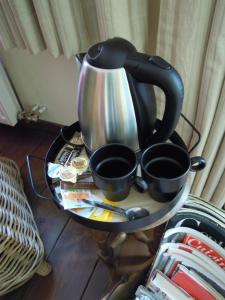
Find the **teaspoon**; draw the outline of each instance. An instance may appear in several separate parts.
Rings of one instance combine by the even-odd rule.
[[[84,199],[82,201],[95,207],[103,208],[104,209],[115,212],[119,214],[124,216],[130,221],[148,216],[150,215],[149,211],[147,209],[143,208],[136,207],[125,209],[118,207],[113,206],[108,204],[92,200]]]

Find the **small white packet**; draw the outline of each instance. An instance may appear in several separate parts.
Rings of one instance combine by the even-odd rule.
[[[61,205],[62,204],[65,210],[66,209],[79,208],[83,208],[92,207],[92,206],[88,204],[83,202],[82,199],[89,199],[91,198],[91,194],[90,190],[85,190],[75,189],[67,190],[61,189],[62,201]]]
[[[47,172],[49,177],[52,178],[59,178],[61,167],[62,169],[62,165],[58,164],[56,164],[49,162],[48,165],[48,172]]]
[[[88,208],[77,209],[73,211],[76,213],[76,214],[85,218],[89,218],[93,213],[93,211],[96,209],[93,207],[90,207]]]
[[[70,166],[64,166],[60,169],[59,174],[59,178],[63,181],[69,182],[76,183],[77,179],[77,173],[76,169]]]

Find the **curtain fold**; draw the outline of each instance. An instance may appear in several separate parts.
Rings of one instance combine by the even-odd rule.
[[[11,8],[8,2],[9,1],[1,1],[0,3],[0,7],[1,19],[4,18],[6,19],[6,24],[5,22],[4,26],[0,26],[1,30],[4,30],[4,28],[8,30],[9,30],[10,34],[11,35],[10,40],[13,45],[12,47],[16,47],[19,49],[25,49],[25,44],[18,28],[16,22]]]
[[[56,58],[63,54],[68,58],[77,53],[82,51],[86,51],[89,46],[99,41],[116,36],[120,36],[133,41],[137,48],[141,51],[155,52],[157,23],[160,2],[156,0],[62,0],[1,0],[0,5],[0,38],[2,46],[6,50],[15,47],[20,49],[27,48],[31,54],[36,54],[46,48]]]
[[[225,172],[223,172],[223,174],[219,180],[218,179],[217,187],[214,194],[212,199],[211,202],[216,206],[221,208],[224,207],[224,203],[225,185]]]
[[[54,57],[57,57],[62,54],[62,48],[61,44],[53,16],[51,11],[51,7],[49,1],[44,0],[41,0],[37,1],[33,1],[33,2],[41,30],[45,41],[46,46]]]
[[[11,11],[18,29],[27,49],[28,48],[29,49],[31,53],[36,54],[41,51],[45,49],[45,46],[40,28],[37,21],[33,6],[32,1],[22,0],[19,1],[15,0],[8,0],[4,2],[7,3]]]
[[[97,12],[97,17],[100,36],[101,39],[104,40],[111,37],[118,36],[123,37],[133,42],[137,48],[141,51],[146,51],[155,52],[155,41],[156,37],[155,33],[157,29],[157,22],[152,22],[153,18],[158,18],[159,8],[159,1],[145,0],[123,0],[119,1],[111,0],[95,0]]]
[[[198,103],[197,98],[198,98],[199,88],[202,76],[202,68],[204,60],[205,50],[208,41],[208,37],[212,20],[212,12],[214,11],[215,1],[208,0],[202,1],[195,1],[165,0],[161,1],[157,41],[157,55],[161,56],[171,63],[179,72],[184,82],[184,95],[183,112],[190,121],[194,122]],[[191,128],[187,126],[185,122],[179,122],[178,131],[184,139],[187,145],[189,144],[192,134]],[[162,113],[164,103],[161,96],[159,98],[161,103],[160,113]]]
[[[222,193],[220,199],[218,199],[218,193],[217,189],[221,189],[219,187],[221,184],[220,180],[223,175],[225,168],[225,161],[224,157],[225,151],[225,135],[223,135],[223,137],[222,141],[217,150],[217,152],[214,160],[211,164],[211,168],[206,181],[205,186],[202,192],[202,197],[207,200],[209,201],[216,202],[221,207],[223,206],[224,202],[224,197]]]
[[[225,2],[222,0],[212,1],[214,0],[200,1],[161,0],[161,3],[158,29],[157,50],[157,54],[167,59],[173,65],[177,68],[184,82],[185,97],[184,98],[183,113],[191,120],[200,131],[202,135],[201,142],[191,155],[203,155],[207,160],[207,166],[203,171],[192,175],[192,193],[202,197],[214,203],[218,206],[222,207],[225,202],[225,198],[222,193],[225,177],[224,173],[225,161],[224,153],[225,111],[225,90],[224,85],[225,63]],[[179,122],[177,130],[190,146],[194,144],[196,137],[190,128],[183,122]]]
[[[11,31],[8,25],[6,16],[3,11],[4,10],[0,9],[0,27],[1,33],[0,38],[2,47],[6,50],[12,48],[14,48],[16,45]]]
[[[202,135],[201,142],[192,155],[202,155],[208,160],[207,166],[203,171],[192,175],[192,192],[221,207],[225,204],[224,190],[225,182],[225,86],[224,82],[225,66],[225,0],[220,0],[82,0],[0,0],[0,39],[1,47],[6,50],[13,48],[28,49],[32,55],[46,49],[56,58],[63,54],[68,58],[79,52],[86,51],[89,46],[99,41],[116,36],[121,36],[131,41],[140,51],[161,56],[172,64],[178,71],[183,79],[185,92],[183,112],[188,118],[200,131]],[[196,137],[190,127],[181,120],[176,129],[190,148],[195,142]],[[161,118],[164,108],[164,95],[156,89],[158,114]]]
[[[215,159],[215,157],[221,143],[225,130],[224,114],[225,110],[225,90],[224,86],[225,64],[225,2],[222,0],[218,0],[215,7],[211,29],[207,46],[206,55],[205,57],[199,96],[197,100],[198,105],[195,120],[195,124],[199,129],[202,134],[202,139],[198,149],[196,149],[195,154],[202,154],[208,158],[208,163],[206,168],[203,172],[196,174],[192,187],[193,193],[199,196],[206,194],[202,191],[207,188],[206,183],[207,177],[211,169]],[[211,201],[214,201],[214,196],[212,196]],[[216,176],[216,171],[213,175]],[[218,178],[218,184],[220,179]]]

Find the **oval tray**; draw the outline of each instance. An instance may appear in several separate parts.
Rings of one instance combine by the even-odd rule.
[[[71,216],[77,221],[84,225],[94,229],[115,232],[131,232],[150,229],[155,227],[169,220],[182,206],[187,198],[189,191],[189,184],[186,184],[170,202],[164,203],[160,203],[151,199],[148,193],[142,194],[132,190],[128,198],[120,202],[117,202],[117,205],[124,208],[133,207],[145,207],[150,211],[150,215],[143,218],[131,221],[115,221],[113,218],[111,222],[107,222],[92,220],[78,215],[74,212],[70,211]],[[46,183],[53,199],[54,203],[60,208],[62,208],[52,185],[52,179],[47,174],[47,170],[48,162],[53,162],[59,152],[66,143],[60,134],[51,145],[45,158],[45,175]],[[75,131],[80,131],[79,123],[77,122],[70,126],[65,128],[64,129],[64,135],[68,140],[72,137]],[[185,147],[185,145],[180,136],[175,132],[170,140],[173,142]]]

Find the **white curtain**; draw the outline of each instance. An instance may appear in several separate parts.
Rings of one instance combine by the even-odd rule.
[[[225,204],[225,118],[225,89],[224,85],[225,63],[225,0],[219,0],[82,0],[0,0],[0,43],[5,50],[13,48],[28,49],[34,55],[46,48],[56,58],[62,54],[68,58],[76,53],[87,50],[90,45],[113,36],[121,36],[131,41],[139,50],[147,53],[160,55],[176,67],[184,82],[185,94],[183,112],[195,125],[200,131],[202,135],[202,141],[192,155],[202,155],[207,158],[208,164],[204,171],[193,175],[192,193],[202,197],[220,207]],[[194,144],[196,137],[191,130],[184,122],[180,122],[177,129],[189,146]],[[157,91],[158,104],[159,110],[157,114],[161,115],[163,111],[163,102],[162,95]]]
[[[81,51],[85,51],[92,44],[110,37],[117,36],[121,36],[133,41],[138,48],[143,51],[147,49],[154,50],[155,45],[157,21],[159,9],[159,2],[155,0],[53,0],[0,0],[0,38],[3,49],[8,49],[14,47],[21,49],[27,48],[32,54],[36,54],[46,48],[47,48],[54,57],[64,54],[68,58]]]
[[[221,0],[214,1],[208,0],[201,1],[163,0],[161,2],[158,30],[157,49],[157,54],[167,59],[173,65],[177,68],[184,82],[185,92],[183,111],[186,116],[191,120],[200,131],[202,135],[201,143],[194,152],[193,155],[201,155],[207,158],[207,168],[202,172],[197,173],[193,178],[192,193],[202,197],[220,207],[225,203],[225,163],[225,89],[224,85],[225,63],[225,1]],[[187,144],[192,145],[197,136],[192,136],[193,132],[186,126],[184,122],[180,122],[178,130],[185,139]]]

